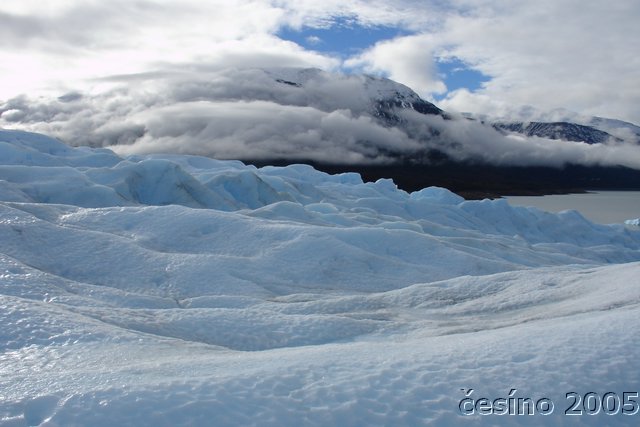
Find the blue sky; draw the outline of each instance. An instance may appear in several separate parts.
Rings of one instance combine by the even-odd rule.
[[[473,91],[481,88],[483,82],[489,81],[489,78],[480,72],[469,67],[458,59],[449,60],[449,61],[437,61],[438,72],[442,76],[447,87],[448,91],[452,91],[463,88]],[[436,99],[440,98],[444,98],[444,94],[440,96],[436,95]]]
[[[345,19],[337,19],[330,27],[324,28],[303,27],[302,29],[293,29],[289,27],[282,28],[277,34],[280,38],[292,41],[308,49],[341,56],[345,58],[358,53],[379,41],[411,34],[399,28],[384,26],[362,26]]]

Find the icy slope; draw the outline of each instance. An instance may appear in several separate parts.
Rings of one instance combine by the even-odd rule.
[[[622,392],[640,390],[637,362],[640,320],[640,234],[619,226],[596,226],[572,211],[556,215],[525,208],[512,208],[503,201],[466,202],[444,189],[430,188],[407,195],[388,181],[364,184],[356,174],[327,175],[302,165],[256,169],[239,163],[184,156],[119,157],[109,151],[69,147],[43,136],[19,132],[0,131],[0,426],[111,426],[242,425],[454,425],[459,424],[636,425],[637,415],[564,417],[565,392]],[[558,407],[551,416],[461,416],[457,403],[465,397],[460,388],[477,390],[475,397],[503,398],[514,387],[523,396],[552,398]]]

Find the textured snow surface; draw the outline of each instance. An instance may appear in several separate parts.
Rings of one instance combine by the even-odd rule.
[[[365,184],[355,173],[331,176],[302,165],[256,169],[240,163],[185,156],[141,156],[121,158],[109,151],[69,147],[42,135],[0,130],[0,426],[107,426],[254,425],[259,426],[362,425],[637,425],[640,415],[565,416],[566,392],[640,392],[640,371],[636,360],[640,349],[640,233],[625,227],[594,225],[572,211],[554,215],[530,208],[512,208],[504,200],[467,202],[444,189],[429,188],[408,195],[386,180]],[[471,387],[475,398],[500,398],[517,388],[517,397],[550,398],[557,405],[549,416],[462,416],[457,405]]]

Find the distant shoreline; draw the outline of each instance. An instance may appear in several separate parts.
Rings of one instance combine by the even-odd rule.
[[[580,194],[552,195],[543,197],[533,196],[509,196],[505,198],[511,206],[521,206],[534,207],[547,212],[559,212],[567,210],[576,210],[586,218],[596,223],[605,224],[622,224],[626,221],[636,219],[640,214],[640,191],[604,190],[596,191],[590,191]],[[637,230],[638,227],[628,225],[630,229]]]

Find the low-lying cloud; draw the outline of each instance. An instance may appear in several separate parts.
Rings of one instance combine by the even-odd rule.
[[[429,150],[438,150],[457,160],[480,161],[502,165],[539,165],[560,166],[566,163],[584,164],[623,165],[640,169],[640,146],[618,143],[590,145],[582,143],[504,135],[489,126],[459,117],[446,119],[436,115],[423,115],[411,110],[399,111],[400,123],[394,127],[373,117],[376,98],[393,97],[396,91],[407,92],[405,87],[359,75],[330,74],[316,70],[270,69],[228,69],[221,71],[210,71],[204,79],[202,69],[195,74],[178,72],[152,76],[124,76],[111,82],[114,87],[97,95],[72,91],[53,99],[16,97],[0,105],[0,126],[35,131],[54,136],[70,144],[109,148],[122,155],[149,153],[176,153],[202,155],[225,159],[268,160],[305,160],[342,164],[384,163],[421,154]]]

